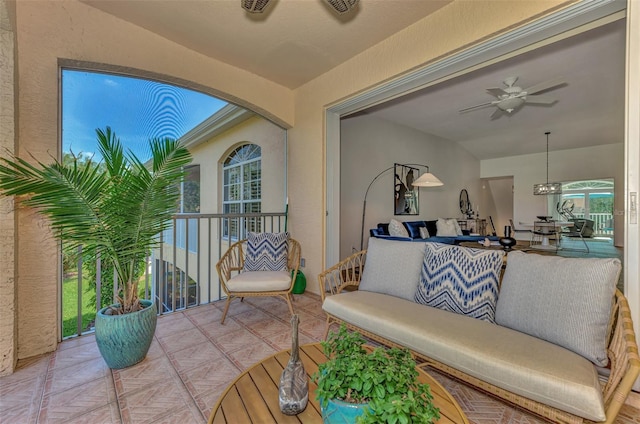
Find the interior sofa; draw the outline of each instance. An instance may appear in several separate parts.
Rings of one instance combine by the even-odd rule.
[[[389,228],[390,223],[378,223],[376,228],[370,229],[370,236],[375,238],[400,241],[431,242],[437,242],[447,244],[459,244],[463,242],[479,242],[483,241],[487,238],[491,241],[495,242],[499,240],[498,236],[475,235],[471,235],[468,230],[460,230],[460,234],[454,235],[438,235],[437,220],[428,220],[426,221],[421,220],[417,221],[406,221],[401,223],[406,230],[407,236],[390,235]],[[429,237],[423,238],[420,232],[420,228],[424,228],[427,230]]]
[[[513,251],[506,256],[501,250],[473,248],[429,242],[413,243],[371,238],[368,249],[354,254],[319,275],[320,290],[327,319],[327,330],[340,322],[381,344],[410,348],[423,368],[434,368],[551,421],[566,423],[595,422],[613,423],[640,371],[640,362],[627,300],[616,287],[621,270],[619,259],[581,258],[566,258]]]

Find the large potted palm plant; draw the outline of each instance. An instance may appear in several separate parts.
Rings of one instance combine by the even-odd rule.
[[[53,159],[52,165],[39,162],[35,165],[21,158],[2,158],[0,162],[0,190],[6,195],[25,196],[18,198],[23,205],[33,207],[48,217],[53,231],[68,247],[82,246],[84,260],[95,262],[99,256],[103,266],[112,267],[117,277],[116,303],[100,310],[96,316],[96,341],[104,359],[111,368],[125,368],[144,359],[151,343],[155,329],[157,315],[154,301],[139,298],[138,280],[144,271],[145,259],[159,240],[158,235],[171,225],[171,217],[175,213],[180,194],[179,183],[184,174],[184,167],[192,160],[189,151],[173,139],[153,139],[149,141],[151,159],[145,163],[129,150],[125,150],[117,135],[108,127],[104,130],[97,129],[98,149],[103,159],[100,164],[90,161],[80,164],[77,159],[65,164]]]

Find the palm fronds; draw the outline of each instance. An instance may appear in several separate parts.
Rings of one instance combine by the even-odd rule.
[[[54,233],[73,246],[82,245],[86,255],[92,261],[99,252],[102,260],[112,263],[118,276],[118,286],[122,288],[120,302],[124,312],[135,310],[137,303],[137,277],[141,271],[141,264],[158,241],[158,235],[171,225],[171,217],[176,212],[180,193],[179,184],[184,175],[184,168],[191,160],[191,154],[174,139],[150,139],[151,160],[145,165],[131,150],[125,150],[115,133],[108,127],[104,130],[96,130],[99,150],[104,160],[98,165],[90,159],[81,166],[76,159],[66,166],[55,160],[50,166],[39,161],[36,166],[21,158],[0,159],[0,189],[5,195],[28,196],[22,199],[23,204],[36,208],[49,218]]]

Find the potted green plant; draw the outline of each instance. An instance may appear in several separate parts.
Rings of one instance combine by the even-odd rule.
[[[2,158],[0,162],[0,190],[6,195],[25,196],[20,199],[22,204],[33,207],[48,217],[53,232],[69,247],[82,246],[84,260],[95,262],[99,256],[103,265],[112,267],[117,277],[117,303],[99,311],[96,316],[96,341],[105,360],[111,368],[123,368],[144,360],[154,334],[157,316],[154,301],[139,299],[138,281],[144,271],[145,259],[155,245],[159,242],[158,235],[171,225],[171,217],[175,213],[180,195],[179,184],[184,174],[184,168],[191,160],[191,154],[174,139],[153,139],[149,141],[151,160],[144,164],[131,150],[126,151],[116,134],[108,127],[104,130],[96,129],[98,146],[102,159],[100,163],[89,161],[81,163],[76,159],[64,163],[54,159],[50,165],[39,162],[35,165],[21,158]]]
[[[373,348],[364,347],[365,339],[358,332],[349,332],[343,323],[338,332],[331,332],[327,340],[321,343],[328,361],[318,366],[318,372],[311,377],[317,383],[316,398],[320,402],[324,422],[328,424],[352,422],[363,423],[387,423],[391,424],[430,423],[439,419],[439,410],[433,404],[429,386],[418,382],[418,373],[415,361],[408,350],[395,348],[387,349],[381,347]]]

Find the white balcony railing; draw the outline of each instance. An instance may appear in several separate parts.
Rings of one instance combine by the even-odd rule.
[[[163,314],[219,300],[224,296],[218,278],[215,265],[231,244],[240,239],[245,238],[248,231],[263,232],[285,232],[286,220],[286,213],[253,213],[251,214],[178,214],[174,216],[172,227],[160,235],[159,246],[150,253],[144,275],[140,281],[142,297],[155,299],[159,314]],[[105,284],[105,275],[111,275],[98,260],[93,271],[82,262],[82,256],[80,252],[75,275],[64,279],[62,292],[63,304],[63,338],[80,335],[94,331],[93,323],[96,311],[114,298],[113,292],[115,284]],[[91,280],[95,280],[95,285],[90,282],[87,274],[92,275]],[[102,295],[103,291],[110,291],[107,296]]]

